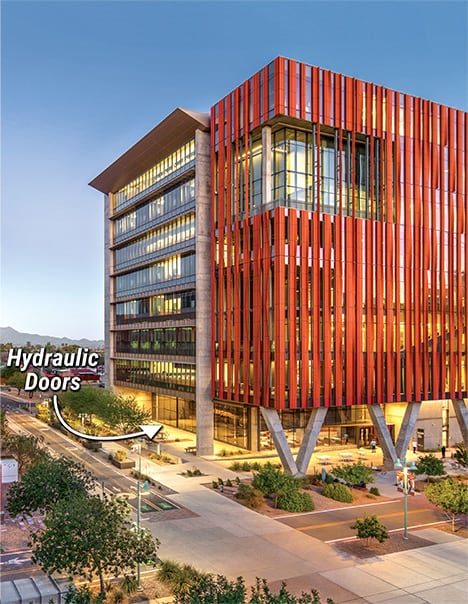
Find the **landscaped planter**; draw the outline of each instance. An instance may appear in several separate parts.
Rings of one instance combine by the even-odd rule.
[[[126,460],[120,461],[114,458],[112,460],[112,464],[120,469],[125,469],[134,468],[135,466],[135,461],[131,460]]]
[[[101,448],[102,448],[102,442],[96,441],[83,440],[82,443],[84,447],[90,450],[94,450],[95,451]]]

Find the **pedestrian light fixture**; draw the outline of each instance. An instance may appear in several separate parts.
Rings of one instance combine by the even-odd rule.
[[[417,469],[413,461],[408,465],[405,459],[402,461],[398,458],[394,464],[394,468],[397,472],[397,486],[403,491],[404,497],[404,532],[403,539],[408,541],[407,518],[407,497],[409,492],[414,492],[414,476],[413,472]],[[410,471],[410,476],[408,473]]]

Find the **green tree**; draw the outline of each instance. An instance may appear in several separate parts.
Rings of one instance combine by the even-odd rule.
[[[362,539],[366,539],[366,545],[370,544],[368,539],[373,538],[381,543],[383,542],[389,537],[387,529],[383,524],[379,522],[376,515],[371,515],[358,520],[349,528],[356,529],[358,538]]]
[[[159,541],[146,529],[135,530],[132,526],[129,505],[125,501],[95,496],[86,496],[82,494],[57,501],[48,511],[44,520],[45,528],[42,532],[32,533],[33,562],[38,563],[49,576],[54,572],[67,573],[70,577],[83,576],[89,580],[97,576],[100,582],[100,595],[105,598],[104,574],[120,575],[134,572],[138,563],[156,566]]]
[[[31,514],[35,511],[44,512],[61,499],[65,499],[74,495],[85,494],[96,486],[96,479],[84,466],[64,457],[56,459],[49,456],[45,456],[30,467],[23,475],[20,481],[12,484],[9,490],[7,498],[7,508],[10,514],[14,517],[21,514]]]
[[[7,434],[8,430],[8,423],[7,414],[5,410],[0,410],[0,434],[2,438]]]
[[[74,585],[70,585],[65,596],[64,600],[65,604],[101,604],[104,600],[100,594],[96,596],[91,591],[88,586],[85,585],[78,588]]]
[[[79,391],[67,391],[60,395],[60,402],[63,407],[75,417],[81,414],[87,414],[91,416],[95,415],[100,418],[105,417],[108,409],[114,404],[115,396],[110,390],[100,389],[90,386],[83,386]]]
[[[18,396],[23,388],[24,388],[26,380],[26,373],[24,372],[16,371],[6,379],[7,384],[18,390]]]
[[[32,435],[18,434],[11,432],[7,432],[3,440],[2,454],[5,456],[9,455],[18,461],[18,472],[22,475],[23,470],[47,456],[48,452],[42,445],[42,440]]]
[[[461,466],[466,467],[468,466],[468,452],[465,443],[462,441],[455,444],[455,448],[454,457]]]
[[[8,383],[7,381],[16,371],[17,373],[17,367],[15,366],[11,366],[9,367],[5,365],[5,366],[1,367],[0,370],[0,378],[6,382],[4,383]]]
[[[452,527],[452,531],[455,531],[455,522],[457,514],[468,514],[468,485],[460,481],[448,478],[426,486],[425,490],[425,495],[429,501],[441,509],[451,514]]]
[[[346,483],[354,485],[373,483],[375,479],[373,472],[371,468],[361,463],[355,463],[334,467],[332,474],[337,478],[343,479]]]
[[[116,429],[122,433],[126,433],[138,430],[139,426],[151,420],[151,413],[142,408],[133,396],[123,396],[119,395],[113,397],[112,404],[107,407],[104,414],[101,418],[112,428]]]
[[[446,474],[446,472],[443,461],[432,454],[429,454],[424,456],[419,457],[416,466],[415,474],[419,475],[424,474],[427,476],[426,481],[427,481],[433,476],[442,476]]]
[[[288,474],[269,463],[267,463],[259,469],[252,481],[252,486],[256,489],[260,490],[265,496],[273,496],[274,500],[274,506],[292,512],[309,511],[315,508],[309,493],[301,493],[302,480]]]

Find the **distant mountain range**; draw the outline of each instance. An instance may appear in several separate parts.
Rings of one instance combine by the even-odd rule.
[[[75,340],[65,337],[61,338],[57,337],[26,333],[19,332],[11,327],[0,327],[0,343],[4,344],[11,343],[16,346],[26,345],[28,341],[33,345],[45,345],[49,343],[59,347],[63,344],[77,345],[86,348],[104,348],[104,340],[89,340],[84,338],[79,340]]]

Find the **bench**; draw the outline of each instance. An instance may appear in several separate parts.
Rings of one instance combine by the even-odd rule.
[[[197,451],[197,447],[195,446],[189,446],[185,448],[185,452],[191,454],[196,455]]]

